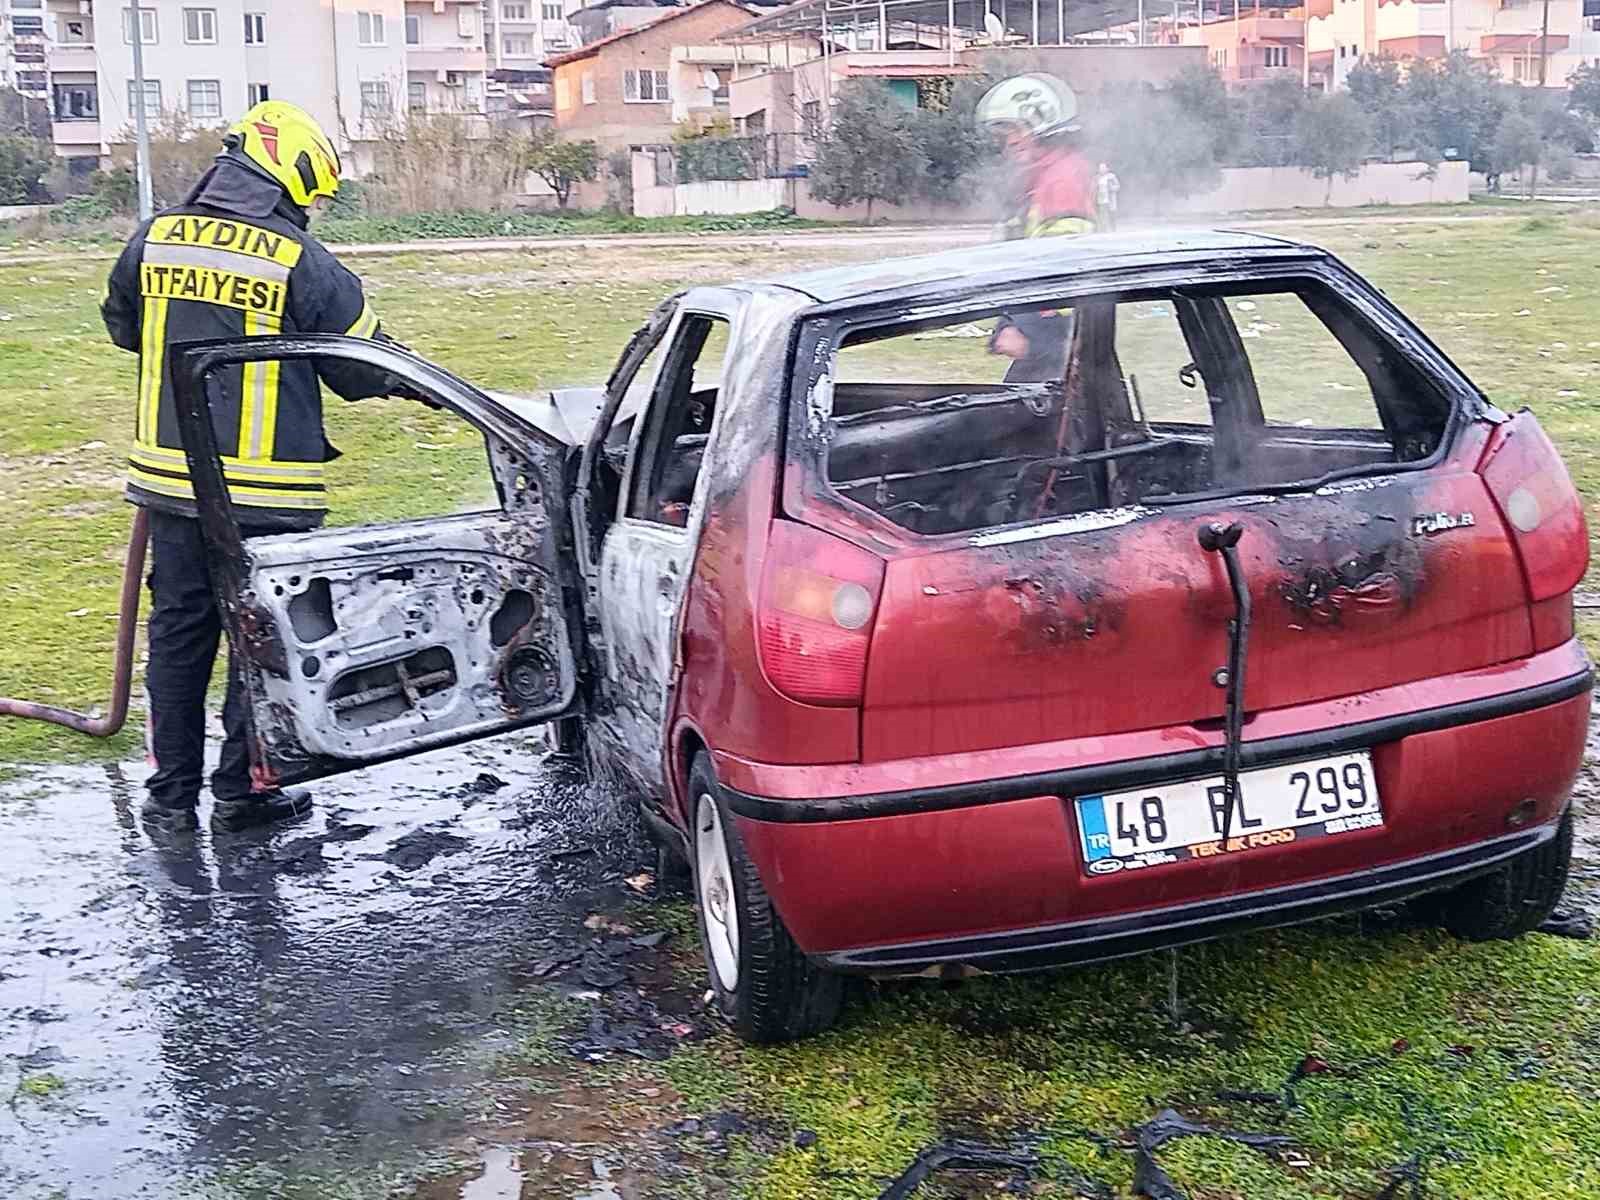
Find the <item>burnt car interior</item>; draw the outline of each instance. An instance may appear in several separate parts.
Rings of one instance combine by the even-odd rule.
[[[1449,397],[1356,309],[1318,280],[1282,280],[1241,286],[1142,289],[1029,307],[858,326],[844,332],[834,357],[825,477],[837,493],[916,534],[937,535],[1139,504],[1175,503],[1208,496],[1309,486],[1337,475],[1426,460],[1440,447],[1452,411]]]
[[[687,524],[689,511],[713,421],[720,387],[720,371],[728,341],[728,321],[723,317],[687,313],[667,350],[649,402],[642,415],[644,422],[626,512],[632,518],[681,527]],[[602,468],[610,477],[606,490],[617,493],[626,470],[628,439],[632,421],[618,420],[608,434]]]

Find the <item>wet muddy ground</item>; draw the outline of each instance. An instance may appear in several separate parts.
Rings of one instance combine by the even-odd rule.
[[[518,736],[419,758],[322,785],[316,815],[284,831],[152,845],[136,826],[142,766],[51,768],[0,784],[0,817],[9,836],[0,872],[0,1194],[13,1199],[400,1195],[418,1200],[515,1200],[725,1194],[730,1135],[744,1147],[797,1145],[806,1131],[768,1128],[740,1111],[687,1107],[664,1081],[643,1087],[621,1064],[647,1062],[715,1032],[693,980],[694,934],[687,907],[654,880],[654,854],[621,804],[591,791],[574,768],[548,757],[540,737]],[[1570,900],[1600,917],[1600,735],[1578,791],[1583,821]]]
[[[552,1126],[528,1153],[555,1195],[616,1195],[603,1148],[617,1140],[604,1091],[562,1093],[571,1067],[629,1056],[664,1057],[678,1040],[705,1032],[697,995],[676,992],[668,980],[672,933],[626,923],[650,907],[654,854],[612,804],[594,798],[571,766],[546,761],[542,740],[523,736],[432,755],[322,786],[314,816],[286,830],[152,845],[136,827],[143,767],[53,768],[0,786],[0,812],[9,840],[0,864],[0,1088],[0,1193],[10,1198],[277,1195],[302,1185],[312,1194],[378,1195],[471,1153],[470,1133],[543,1113]],[[498,1151],[437,1195],[519,1195],[507,1182],[521,1165]],[[553,1071],[546,1042],[557,1025],[570,1032]]]

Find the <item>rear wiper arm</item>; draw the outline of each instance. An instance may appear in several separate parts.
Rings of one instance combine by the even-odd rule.
[[[1224,812],[1221,834],[1221,853],[1227,853],[1235,807],[1241,807],[1238,778],[1242,733],[1247,645],[1251,614],[1250,595],[1236,549],[1244,528],[1239,522],[1233,522],[1225,526],[1220,523],[1208,523],[1197,532],[1197,539],[1202,549],[1222,556],[1235,607],[1235,616],[1229,620],[1229,652],[1225,683]]]

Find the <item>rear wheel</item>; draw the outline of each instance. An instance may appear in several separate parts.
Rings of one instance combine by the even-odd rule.
[[[1440,923],[1455,936],[1471,942],[1514,938],[1538,928],[1548,918],[1562,896],[1568,876],[1573,840],[1573,817],[1570,809],[1560,822],[1555,838],[1523,853],[1498,870],[1431,898]]]
[[[695,896],[700,929],[713,994],[719,1009],[746,1041],[769,1043],[789,1041],[817,1034],[834,1024],[842,1007],[843,977],[818,969],[795,944],[767,894],[735,824],[722,801],[706,755],[695,759],[690,776]]]

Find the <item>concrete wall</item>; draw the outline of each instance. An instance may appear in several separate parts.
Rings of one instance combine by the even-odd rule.
[[[1330,207],[1338,208],[1380,204],[1396,205],[1464,203],[1468,200],[1468,170],[1465,162],[1441,163],[1429,179],[1426,163],[1370,163],[1352,180],[1335,177],[1330,197],[1327,183],[1298,168],[1225,168],[1219,187],[1178,200],[1147,206],[1124,186],[1124,208],[1130,216],[1156,210],[1162,215],[1206,214],[1298,208]],[[656,182],[651,155],[634,155],[634,213],[640,216],[753,212],[788,206],[801,218],[846,221],[867,219],[865,204],[837,208],[812,197],[805,180],[768,180],[671,185]],[[872,218],[902,223],[990,222],[1000,215],[989,205],[955,208],[912,204],[873,206]]]
[[[1427,163],[1369,163],[1352,180],[1335,176],[1331,186],[1298,168],[1232,168],[1222,171],[1222,182],[1214,189],[1158,206],[1165,213],[1214,213],[1295,208],[1348,207],[1383,204],[1394,205],[1465,203],[1468,198],[1468,164],[1459,161],[1441,163],[1429,178]],[[1136,211],[1145,207],[1125,184],[1122,194],[1123,207]]]
[[[766,179],[751,181],[706,181],[673,186],[675,212],[679,215],[728,214],[770,210],[791,205],[792,181],[781,179]]]
[[[13,206],[0,206],[0,222],[16,220],[42,215],[49,212],[53,206],[49,205],[17,205]]]

